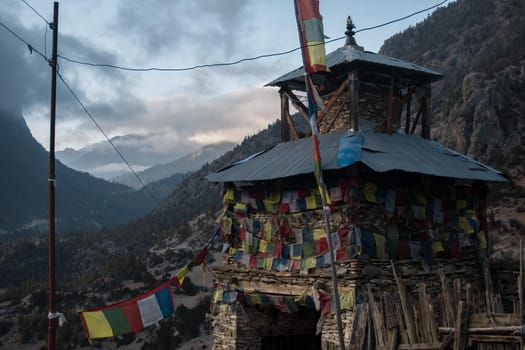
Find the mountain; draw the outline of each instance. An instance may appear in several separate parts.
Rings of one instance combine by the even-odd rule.
[[[214,160],[226,152],[232,149],[235,145],[234,143],[226,142],[207,145],[192,153],[179,158],[171,162],[154,166],[142,171],[136,173],[142,180],[146,184],[166,178],[167,178],[175,174],[183,174],[195,171],[202,167],[205,164]],[[112,179],[113,182],[120,183],[139,190],[142,186],[134,174],[125,174]]]
[[[44,230],[47,228],[48,209],[48,170],[49,154],[32,136],[23,118],[11,112],[1,111],[0,116],[0,160],[3,170],[0,174],[0,180],[3,184],[0,188],[0,232]],[[128,222],[147,213],[157,205],[146,193],[134,191],[125,185],[111,183],[94,177],[86,173],[73,170],[56,161],[56,214],[57,230],[89,230]]]
[[[432,105],[433,109],[432,136],[447,146],[490,165],[506,171],[517,181],[523,179],[525,158],[525,23],[522,18],[525,11],[525,2],[521,0],[460,0],[438,9],[424,21],[385,41],[381,53],[431,67],[445,75],[443,80],[433,85]]]
[[[133,168],[136,171],[141,171],[154,165],[169,162],[190,152],[194,151],[198,148],[197,144],[189,142],[185,144],[171,147],[165,145],[171,141],[166,141],[166,136],[153,134],[147,135],[138,135],[131,134],[127,135],[114,137],[109,140],[116,146]],[[95,176],[108,180],[121,175],[129,173],[129,169],[112,147],[107,141],[103,141],[75,150],[70,148],[56,152],[56,157],[68,166],[74,169],[87,172]]]

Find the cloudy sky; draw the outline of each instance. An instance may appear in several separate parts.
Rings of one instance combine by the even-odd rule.
[[[75,60],[131,67],[183,68],[203,64],[230,62],[243,58],[289,50],[298,46],[298,37],[292,0],[150,0],[138,1],[118,0],[60,1],[59,36],[59,55]],[[292,54],[246,62],[230,67],[203,68],[185,72],[130,72],[115,69],[85,66],[58,59],[62,75],[109,136],[136,134],[149,136],[154,146],[182,155],[198,146],[225,140],[238,142],[264,128],[279,116],[279,99],[276,89],[262,87],[266,83],[302,64],[299,51]],[[36,139],[48,148],[50,68],[45,61],[0,26],[0,110],[14,110],[23,115]],[[437,4],[441,0],[320,0],[326,35],[331,38],[344,36],[346,16],[351,15],[358,29],[379,24]],[[77,148],[105,139],[59,80],[58,85],[57,127],[56,150],[68,147]],[[21,0],[0,0],[0,21],[41,51],[51,55],[51,34],[44,22]],[[356,34],[358,43],[371,51],[377,51],[385,39],[424,19],[430,11],[385,27]],[[25,0],[47,19],[52,20],[52,0]],[[327,53],[344,44],[344,39],[327,45]]]

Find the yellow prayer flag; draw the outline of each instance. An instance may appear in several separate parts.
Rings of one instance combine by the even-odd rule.
[[[313,229],[314,240],[316,241],[322,238],[325,238],[326,236],[325,230],[323,229]]]
[[[373,203],[377,203],[376,196],[377,188],[377,184],[367,182],[363,191],[366,200]]]
[[[444,251],[444,248],[441,242],[442,241],[433,241],[432,244],[432,251],[433,255],[435,255],[439,253]]]
[[[235,192],[233,188],[228,188],[225,193],[223,199],[223,203],[234,202],[235,200]]]
[[[102,311],[87,311],[82,313],[86,326],[89,331],[89,338],[93,339],[98,338],[105,338],[113,336],[113,332],[111,327],[107,319]]]
[[[306,204],[306,208],[309,209],[315,209],[317,208],[317,204],[315,195],[310,195],[312,196],[308,196],[305,198]]]
[[[272,234],[272,224],[269,222],[263,224],[263,236],[265,240],[271,240]]]
[[[241,212],[246,212],[247,208],[247,205],[242,203],[236,203],[234,207],[234,211]]]
[[[221,288],[217,288],[219,289],[216,289],[213,297],[213,301],[216,303],[222,301],[223,295],[223,289]]]
[[[315,256],[311,257],[309,257],[304,260],[304,268],[307,269],[315,268],[316,267],[316,263],[317,261]]]
[[[468,221],[468,219],[467,218],[463,216],[459,216],[458,219],[458,226],[464,233],[469,234],[475,233],[473,228]]]
[[[457,200],[456,203],[456,209],[459,210],[467,208],[467,201],[465,200]]]
[[[268,241],[263,239],[262,238],[259,242],[258,252],[266,253],[268,249]]]
[[[226,216],[225,216],[223,220],[223,226],[225,233],[229,234],[230,232],[231,234],[231,230],[233,222],[232,219]]]
[[[182,286],[183,282],[183,281],[188,273],[189,273],[189,267],[186,265],[176,273],[175,277],[176,277],[178,281],[180,286]]]
[[[264,258],[264,261],[263,266],[264,270],[270,271],[272,268],[273,258],[271,257],[267,258]]]
[[[280,202],[281,197],[280,192],[271,192],[269,196],[265,199],[274,203],[276,203]]]
[[[350,291],[346,293],[342,293],[340,296],[340,303],[341,309],[352,309],[354,305],[354,292],[352,291]]]
[[[424,205],[422,206],[426,206],[426,197],[424,195],[416,194],[416,200],[418,203]]]
[[[487,249],[487,242],[486,238],[485,233],[484,231],[480,231],[476,234],[479,244],[479,248],[482,249]]]
[[[269,200],[265,200],[263,201],[265,208],[265,210],[270,213],[275,213],[276,211],[276,206],[275,202]]]
[[[374,239],[376,247],[376,255],[378,259],[384,259],[385,257],[385,248],[386,240],[385,236],[378,234],[374,233]]]

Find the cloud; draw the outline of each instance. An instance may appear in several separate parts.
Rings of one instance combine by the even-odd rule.
[[[152,99],[147,102],[147,118],[149,127],[161,129],[166,128],[176,135],[184,135],[191,140],[203,144],[221,141],[228,141],[239,142],[247,135],[266,128],[268,124],[279,118],[279,99],[276,89],[257,87],[211,98],[192,98],[185,96],[167,97]],[[135,121],[138,125],[141,121]]]
[[[126,33],[128,43],[134,43],[139,49],[134,52],[149,60],[152,54],[159,55],[175,50],[183,62],[185,57],[190,57],[202,60],[217,57],[228,57],[230,53],[235,51],[235,47],[243,43],[238,38],[245,34],[246,26],[245,18],[254,1],[240,0],[212,0],[190,1],[158,0],[139,2],[122,1],[118,9],[117,21],[115,21],[112,29],[116,32]]]

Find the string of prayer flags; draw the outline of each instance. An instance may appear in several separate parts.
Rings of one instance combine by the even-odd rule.
[[[174,309],[173,296],[170,287],[170,282],[168,281],[154,289],[135,298],[115,304],[96,309],[79,312],[81,321],[87,336],[90,339],[106,338],[129,333],[135,333],[168,317],[174,313]]]

